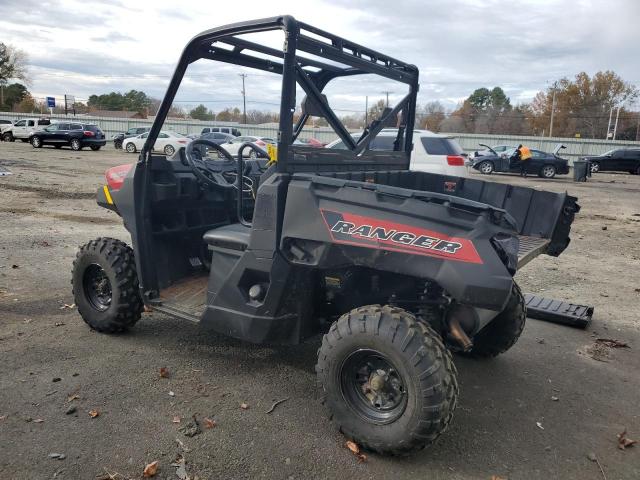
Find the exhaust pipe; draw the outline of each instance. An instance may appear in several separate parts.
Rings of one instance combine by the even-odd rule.
[[[456,315],[452,313],[449,317],[448,321],[449,333],[453,339],[455,339],[462,349],[466,352],[470,350],[473,346],[473,342],[468,336],[465,331],[462,327]]]

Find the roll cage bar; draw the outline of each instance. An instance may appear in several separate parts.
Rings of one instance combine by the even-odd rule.
[[[292,145],[310,116],[323,116],[353,155],[362,157],[366,155],[369,144],[383,128],[395,121],[398,131],[394,150],[403,152],[407,169],[411,153],[419,73],[416,67],[301,22],[290,16],[280,16],[263,19],[236,23],[208,30],[192,38],[183,51],[140,156],[141,161],[149,161],[151,149],[167,116],[188,65],[200,59],[210,59],[282,75],[281,102],[277,140],[278,146],[277,171],[291,171],[287,164],[293,157]],[[395,107],[385,109],[380,119],[371,123],[357,140],[353,138],[331,108],[322,92],[328,83],[337,78],[361,74],[374,74],[409,85],[409,92]],[[283,29],[284,41],[282,51],[236,37],[245,34],[264,32]],[[293,117],[296,106],[296,83],[300,85],[306,94],[301,116],[294,126]],[[338,65],[296,55],[297,50],[346,66]],[[261,58],[251,53],[266,56]]]

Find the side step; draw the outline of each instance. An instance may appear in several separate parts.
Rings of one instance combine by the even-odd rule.
[[[525,294],[525,301],[527,309],[527,317],[566,325],[584,329],[588,326],[592,318],[594,307],[590,306],[572,304],[572,303],[547,298],[530,294]]]

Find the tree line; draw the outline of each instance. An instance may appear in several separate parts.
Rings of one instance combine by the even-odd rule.
[[[561,78],[536,95],[531,102],[514,105],[501,87],[476,89],[454,109],[447,111],[440,101],[432,101],[416,107],[416,127],[438,132],[547,136],[597,138],[610,137],[617,118],[616,139],[640,140],[640,111],[631,110],[639,94],[637,88],[612,71],[600,71],[591,76],[584,72],[579,73],[573,78]],[[28,90],[27,55],[23,52],[0,41],[0,111],[12,111],[26,113],[48,111],[43,99],[35,99]],[[139,90],[90,95],[86,101],[75,103],[75,113],[90,113],[102,110],[135,112],[142,117],[155,115],[161,102]],[[201,103],[192,109],[173,104],[169,113],[169,117],[209,121],[244,122],[244,113],[238,108],[225,108],[217,113]],[[366,112],[340,116],[345,126],[352,129],[360,129],[381,115],[387,104],[381,99],[373,104]],[[279,117],[277,112],[252,109],[246,112],[246,123],[255,124],[277,122]],[[317,126],[326,126],[327,122],[321,118],[314,118],[308,122]],[[57,106],[55,113],[65,112],[63,106]],[[8,83],[10,79],[24,82]],[[295,119],[301,114],[297,110]]]

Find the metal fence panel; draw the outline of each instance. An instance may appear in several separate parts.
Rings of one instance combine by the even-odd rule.
[[[578,138],[554,138],[529,136],[490,135],[484,134],[450,133],[457,139],[464,150],[469,153],[482,149],[479,144],[497,145],[504,144],[516,146],[521,143],[535,149],[551,152],[559,142],[567,147],[559,154],[571,161],[585,155],[598,155],[614,148],[627,147],[640,147],[640,142],[618,140],[614,141]],[[245,135],[277,137],[277,124],[257,125],[247,125],[219,122],[207,122],[195,120],[180,120],[172,119],[165,122],[164,128],[186,134],[198,134],[207,126],[232,126],[237,128]],[[73,117],[62,115],[51,115],[51,119],[70,120],[97,123],[105,133],[109,140],[113,134],[125,131],[129,128],[140,126],[151,126],[154,120],[102,117],[83,115]],[[300,138],[315,138],[326,143],[333,141],[338,137],[330,127],[305,127]],[[37,118],[43,116],[38,114],[20,114],[8,112],[0,112],[0,119]]]

